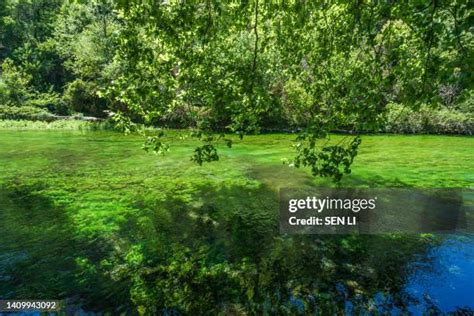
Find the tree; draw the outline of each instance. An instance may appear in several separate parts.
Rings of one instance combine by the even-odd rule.
[[[108,109],[109,104],[105,98],[101,97],[100,91],[113,80],[115,65],[113,61],[114,50],[116,46],[116,35],[118,27],[117,18],[112,9],[112,1],[88,1],[84,3],[74,2],[65,2],[62,6],[55,26],[54,39],[57,51],[64,60],[64,66],[72,75],[73,79],[66,84],[64,95],[66,101],[74,111],[96,116],[105,116],[104,110]]]
[[[179,109],[192,117],[199,132],[195,134],[204,141],[204,145],[195,151],[193,159],[199,163],[219,159],[214,144],[223,138],[215,133],[224,130],[243,135],[257,132],[272,113],[287,113],[287,119],[304,128],[297,139],[295,166],[310,166],[314,175],[329,176],[339,181],[344,173],[348,173],[360,143],[359,131],[376,129],[382,123],[388,103],[397,102],[416,110],[423,102],[433,103],[439,96],[439,88],[453,72],[461,72],[470,78],[468,59],[473,57],[462,41],[470,39],[459,34],[469,27],[463,22],[468,11],[466,2],[453,4],[435,1],[428,4],[411,1],[408,5],[399,3],[334,3],[293,1],[281,3],[269,3],[256,0],[229,4],[216,1],[200,3],[150,1],[117,1],[122,24],[116,58],[123,69],[107,92],[110,97],[125,106],[124,116],[150,124]],[[336,129],[344,129],[351,134],[338,144],[328,143],[329,133]],[[149,143],[155,142],[161,146],[159,138],[149,138]],[[456,40],[449,38],[458,33]],[[446,58],[448,47],[451,57]],[[452,63],[460,65],[459,71]]]

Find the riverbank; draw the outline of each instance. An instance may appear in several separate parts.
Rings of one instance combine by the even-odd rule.
[[[63,119],[58,120],[44,121],[39,120],[35,121],[27,120],[0,120],[0,129],[7,129],[30,130],[113,130],[113,125],[109,122],[105,121],[89,120]]]

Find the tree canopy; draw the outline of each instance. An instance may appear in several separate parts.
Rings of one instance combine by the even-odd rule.
[[[290,124],[303,128],[297,139],[295,165],[310,166],[314,175],[331,176],[337,180],[348,171],[361,140],[357,135],[337,145],[325,145],[329,131],[343,129],[353,134],[376,127],[384,118],[385,109],[389,103],[400,103],[415,109],[423,103],[436,104],[442,96],[441,90],[460,89],[460,98],[469,98],[472,90],[472,34],[470,30],[472,19],[468,2],[414,1],[403,3],[361,1],[340,3],[296,1],[269,2],[256,0],[230,3],[216,1],[198,2],[168,1],[120,2],[117,7],[123,22],[116,59],[123,68],[120,75],[107,90],[114,99],[127,106],[129,112],[151,122],[179,109],[188,113],[199,130],[205,144],[196,150],[195,159],[198,163],[219,159],[213,144],[218,138],[213,136],[216,130],[229,130],[240,135],[258,132],[261,126],[280,116],[278,111],[286,111]]]

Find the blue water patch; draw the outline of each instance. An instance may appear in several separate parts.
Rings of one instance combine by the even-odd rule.
[[[416,315],[420,315],[429,308],[435,307],[439,312],[446,313],[454,311],[460,308],[464,308],[474,310],[474,235],[468,236],[449,236],[441,245],[430,250],[426,261],[414,263],[413,273],[409,278],[405,289],[408,294],[416,299],[416,303],[410,304],[409,311]]]

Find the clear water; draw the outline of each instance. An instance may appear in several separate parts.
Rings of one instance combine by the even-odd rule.
[[[281,163],[282,159],[291,157],[293,136],[280,134],[252,136],[236,141],[232,149],[220,148],[221,161],[200,167],[188,160],[197,142],[171,135],[171,152],[162,158],[140,151],[142,140],[138,137],[106,132],[0,130],[0,298],[31,298],[41,292],[40,298],[64,298],[80,300],[85,311],[105,311],[125,305],[133,309],[139,302],[130,296],[130,289],[146,290],[133,282],[136,275],[129,272],[119,281],[108,277],[136,264],[140,269],[151,269],[167,254],[177,251],[176,245],[186,248],[206,247],[206,260],[213,263],[238,262],[262,256],[262,260],[275,260],[294,267],[281,277],[295,288],[300,280],[314,279],[327,289],[337,291],[337,284],[342,283],[353,292],[372,298],[372,304],[380,311],[399,311],[381,291],[400,293],[402,303],[414,314],[421,313],[433,304],[442,312],[448,312],[460,307],[474,308],[473,290],[474,270],[474,241],[472,237],[452,236],[446,239],[421,236],[317,237],[282,238],[272,227],[278,207],[278,188],[334,184],[322,179],[314,179],[307,170],[291,169]],[[342,186],[371,187],[471,188],[474,182],[474,138],[435,136],[365,136],[352,173],[343,180]],[[218,227],[235,227],[247,221],[260,225],[245,226],[236,237],[235,232],[222,228],[206,230],[204,224],[210,217]],[[163,245],[162,253],[152,252]],[[296,293],[293,302],[302,302]],[[263,232],[254,227],[266,227]]]
[[[421,315],[423,311],[429,307],[434,305],[443,313],[451,312],[460,307],[468,307],[474,310],[474,236],[450,236],[441,245],[430,250],[426,259],[421,262],[416,262],[412,264],[414,272],[409,277],[405,290],[418,301],[411,305],[409,310],[416,315]]]

